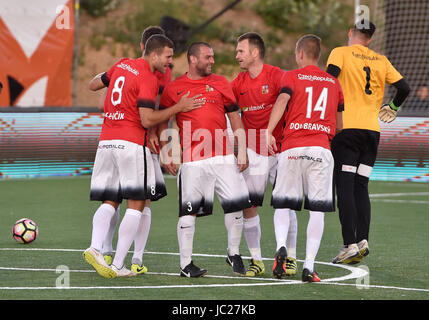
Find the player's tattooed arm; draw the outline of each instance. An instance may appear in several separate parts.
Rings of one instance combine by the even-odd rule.
[[[104,103],[106,98],[107,92],[107,88],[101,95],[99,100],[98,107],[102,112],[104,109]]]
[[[102,81],[102,76],[106,73],[104,72],[97,75],[90,81],[89,86],[89,90],[94,91],[100,90],[101,89],[107,87],[107,86],[103,80]]]

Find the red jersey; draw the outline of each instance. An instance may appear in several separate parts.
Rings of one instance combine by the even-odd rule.
[[[166,86],[170,81],[171,83],[172,76],[172,72],[171,68],[167,67],[165,73],[162,73],[156,69],[154,73],[158,80],[158,85],[159,87],[158,94],[162,94],[163,91]]]
[[[344,99],[341,87],[336,78],[321,70],[316,66],[308,66],[303,68],[286,72],[283,78],[281,91],[290,95],[291,97],[288,103],[286,115],[286,122],[281,147],[281,151],[297,147],[314,146],[320,146],[330,150],[330,142],[335,134],[336,126],[336,112],[344,110]]]
[[[239,73],[237,77],[231,83],[233,91],[242,112],[242,119],[246,132],[247,147],[259,154],[268,155],[268,151],[266,147],[264,129],[267,128],[272,108],[281,90],[281,80],[285,72],[277,67],[266,64],[264,64],[262,72],[256,78],[252,79],[248,71]],[[273,132],[273,136],[275,137],[279,147],[282,135],[284,121],[281,119]]]
[[[139,111],[139,107],[154,108],[155,106],[156,96],[158,92],[158,82],[156,77],[151,71],[148,63],[142,58],[135,59],[123,58],[102,75],[101,79],[108,88],[104,105],[104,120],[100,137],[100,141],[117,139],[129,141],[141,145],[146,145],[147,130],[142,126]]]
[[[161,97],[160,108],[166,108],[175,105],[183,95],[190,91],[189,98],[198,94],[203,94],[199,99],[204,99],[205,102],[202,107],[189,112],[176,114],[176,119],[180,132],[182,151],[182,162],[187,162],[200,160],[220,155],[232,154],[232,148],[229,142],[227,130],[227,124],[225,113],[239,110],[238,109],[235,98],[229,83],[225,77],[213,74],[198,80],[190,80],[186,73],[166,86]]]

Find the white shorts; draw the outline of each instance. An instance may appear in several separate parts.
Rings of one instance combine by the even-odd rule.
[[[235,156],[231,154],[226,156],[218,156],[202,160],[184,163],[180,166],[178,177],[179,203],[179,216],[195,214],[198,216],[210,215],[212,213],[214,198],[214,193],[216,193],[225,214],[238,211],[251,207],[247,186],[242,175],[238,170]]]
[[[150,200],[152,201],[156,201],[166,196],[167,192],[164,178],[162,170],[160,165],[159,156],[158,154],[151,154],[151,157],[153,161],[154,170],[155,174],[155,195],[150,194],[152,195],[151,196]]]
[[[279,154],[278,161],[277,175],[273,192],[271,203],[274,208],[288,208],[300,211],[302,207],[303,193],[305,197],[304,208],[313,211],[330,212],[335,211],[334,202],[333,175],[334,161],[330,150],[320,147],[300,147],[287,150]]]
[[[153,162],[151,156],[150,150],[146,147],[124,140],[104,140],[99,142],[98,149],[97,149],[91,181],[90,200],[103,201],[108,200],[120,203],[122,199],[143,200],[149,199],[156,193],[155,186],[155,175]]]
[[[248,148],[247,150],[249,161],[249,166],[244,172],[243,170],[243,175],[249,190],[249,195],[253,206],[262,206],[265,192],[269,178],[272,185],[274,183],[277,167],[277,156],[265,156],[258,154],[253,150]]]

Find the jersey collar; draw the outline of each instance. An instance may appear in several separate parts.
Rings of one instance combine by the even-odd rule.
[[[315,71],[320,71],[320,68],[317,66],[311,65],[309,65],[301,69]]]
[[[155,68],[153,72],[152,72],[150,68],[149,63],[142,57],[141,57],[136,60],[138,60],[142,63],[143,67],[150,73],[151,73],[155,74],[156,70]]]

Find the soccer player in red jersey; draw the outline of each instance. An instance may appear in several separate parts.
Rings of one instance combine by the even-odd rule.
[[[156,126],[149,129],[149,135],[148,146],[151,151],[151,156],[153,163],[155,174],[155,192],[151,191],[151,200],[147,199],[141,217],[139,226],[134,243],[134,251],[132,261],[131,270],[139,274],[143,274],[147,272],[147,267],[143,265],[143,254],[147,241],[150,229],[151,221],[151,212],[150,205],[151,201],[156,201],[166,196],[167,194],[165,183],[159,160],[159,144]],[[104,242],[102,252],[107,264],[110,265],[113,260],[113,237],[120,218],[120,205],[112,218],[109,229]],[[171,68],[167,67],[164,74],[156,69],[154,73],[158,81],[159,88],[154,110],[158,110],[160,95],[166,85],[171,81],[172,75]],[[144,52],[146,42],[152,35],[159,34],[165,35],[164,30],[158,26],[149,26],[143,31],[140,43],[141,52]],[[107,88],[102,99],[99,107],[104,110],[104,104]]]
[[[196,217],[212,214],[214,193],[216,193],[225,214],[224,218],[228,237],[227,260],[233,267],[235,274],[245,275],[246,271],[239,253],[239,247],[242,235],[243,221],[242,210],[251,206],[247,187],[241,172],[247,168],[248,162],[245,142],[238,139],[238,152],[236,160],[228,138],[225,112],[230,120],[232,129],[237,133],[241,132],[241,137],[245,139],[243,125],[239,116],[236,101],[229,83],[226,78],[212,73],[211,69],[214,62],[214,55],[213,50],[209,44],[204,42],[196,42],[190,45],[187,55],[189,67],[189,71],[166,86],[162,95],[159,108],[170,108],[189,90],[191,95],[202,94],[203,108],[186,113],[177,113],[176,119],[180,132],[182,151],[182,162],[178,175],[179,201],[179,219],[177,228],[180,256],[180,275],[184,277],[201,277],[208,271],[195,266],[192,260],[192,251]],[[171,159],[164,158],[166,141],[161,140],[161,159],[165,159],[166,167],[172,174],[177,174]],[[161,132],[168,128],[165,121],[160,127]]]
[[[300,68],[286,73],[282,81],[282,92],[277,99],[270,116],[267,133],[268,149],[273,153],[278,149],[276,140],[273,133],[287,106],[286,121],[280,150],[276,181],[272,196],[272,204],[274,208],[287,208],[300,211],[302,206],[303,190],[305,198],[304,208],[309,210],[310,216],[307,228],[306,257],[302,276],[302,282],[319,282],[320,278],[314,270],[314,261],[318,251],[323,233],[324,225],[324,212],[330,212],[335,211],[333,191],[333,173],[334,163],[330,148],[330,143],[336,132],[342,130],[342,112],[344,108],[344,99],[340,84],[337,79],[320,69],[317,64],[320,56],[320,38],[314,35],[305,35],[298,40],[295,51],[297,64]],[[273,274],[279,278],[283,273],[282,267],[278,262],[277,253],[273,268]]]
[[[148,128],[168,119],[177,112],[184,112],[192,110],[201,106],[197,96],[190,98],[186,95],[170,109],[161,111],[154,111],[155,102],[158,91],[158,83],[153,71],[157,70],[164,72],[166,67],[172,61],[173,53],[173,42],[163,35],[154,35],[148,40],[142,57],[137,59],[123,58],[106,72],[98,75],[90,82],[89,89],[95,91],[108,86],[104,109],[104,120],[97,150],[91,181],[90,199],[103,202],[94,215],[91,245],[83,254],[86,261],[93,266],[101,276],[108,278],[132,276],[137,274],[124,267],[123,263],[126,255],[135,237],[145,203],[155,189],[155,176],[152,161],[148,161],[150,154],[147,144]],[[115,211],[123,199],[127,199],[127,208],[119,228],[117,249],[111,267],[107,265],[101,253],[103,242]]]
[[[262,259],[260,244],[261,233],[260,220],[257,210],[257,206],[262,206],[264,195],[269,178],[273,184],[275,178],[277,165],[277,155],[269,155],[265,141],[265,131],[267,127],[271,110],[281,90],[281,80],[285,72],[277,67],[264,63],[265,49],[264,41],[260,35],[253,32],[242,34],[237,40],[236,57],[243,71],[231,82],[233,91],[241,111],[241,116],[246,132],[249,161],[249,168],[243,172],[249,191],[252,207],[244,210],[244,223],[243,232],[252,258],[246,276],[264,275],[265,269]],[[287,247],[288,257],[284,257],[286,264],[287,274],[292,275],[296,273],[296,233],[297,227],[295,211],[278,208],[274,214],[275,228],[278,250],[282,247]],[[273,133],[279,146],[281,139],[284,121],[279,121]]]

